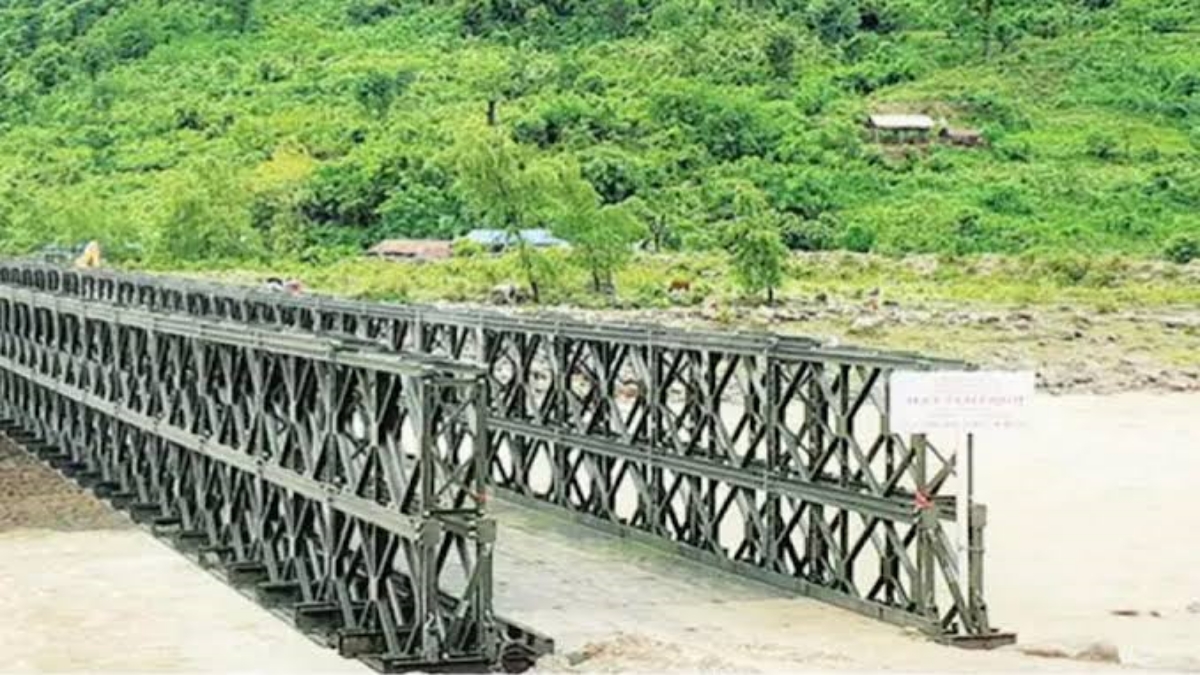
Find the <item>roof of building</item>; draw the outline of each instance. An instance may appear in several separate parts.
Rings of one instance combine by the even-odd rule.
[[[552,235],[548,230],[542,229],[521,230],[520,234],[521,238],[530,245],[551,247],[556,246],[564,246],[568,243]]]
[[[911,130],[927,131],[933,129],[934,121],[928,115],[910,114],[871,114],[868,120],[869,125],[874,128],[900,131]]]
[[[503,247],[509,245],[512,239],[508,233],[502,230],[490,229],[476,229],[468,233],[464,238],[487,247]],[[532,246],[539,247],[546,247],[565,246],[566,242],[552,235],[547,229],[527,229],[518,233],[521,239]]]
[[[476,229],[467,233],[464,238],[470,241],[486,246],[503,246],[508,242],[508,237],[507,233],[501,230],[491,229]]]
[[[368,250],[368,254],[376,256],[387,257],[430,258],[448,258],[452,255],[451,242],[442,240],[424,240],[390,239],[381,241]]]

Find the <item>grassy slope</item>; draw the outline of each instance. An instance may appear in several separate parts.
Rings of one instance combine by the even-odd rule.
[[[205,230],[190,258],[258,256],[273,240],[250,226],[254,204],[309,200],[318,174],[373,173],[399,158],[420,166],[385,184],[388,202],[374,204],[363,228],[325,228],[350,242],[388,235],[460,232],[474,222],[453,189],[452,147],[479,128],[487,94],[498,87],[518,90],[500,109],[506,125],[567,114],[562,140],[538,152],[569,155],[583,163],[608,156],[637,177],[638,193],[686,246],[709,246],[724,217],[730,186],[744,181],[760,186],[780,209],[827,213],[822,225],[796,217],[801,226],[828,232],[828,245],[871,243],[880,252],[1088,251],[1157,256],[1170,236],[1200,232],[1200,84],[1192,91],[1185,79],[1200,74],[1197,11],[1180,2],[1178,33],[1147,29],[1154,3],[1128,0],[1049,40],[1026,34],[1010,51],[983,62],[973,44],[922,25],[872,42],[867,56],[856,62],[839,57],[798,22],[752,13],[665,12],[635,36],[619,39],[565,38],[516,44],[516,39],[462,37],[456,10],[406,2],[403,13],[371,26],[353,27],[346,22],[343,1],[262,0],[255,30],[246,36],[218,26],[187,2],[145,3],[163,42],[146,56],[118,64],[92,81],[78,71],[47,93],[37,93],[21,63],[6,75],[0,173],[6,208],[1,211],[9,248],[98,237],[115,252],[141,250],[161,265],[178,263],[178,220],[188,217]],[[988,129],[996,146],[991,150],[897,154],[862,143],[857,123],[866,109],[917,108]],[[704,132],[661,112],[664,91],[741,110],[771,138],[767,149],[734,159],[714,157]],[[385,121],[376,119],[354,101],[353,91],[367,71],[417,73]],[[798,38],[795,78],[783,83],[770,79],[762,54],[763,35],[787,30]],[[887,73],[904,62],[913,78],[860,96],[838,84],[853,73]],[[316,224],[301,218],[291,226],[309,234]]]

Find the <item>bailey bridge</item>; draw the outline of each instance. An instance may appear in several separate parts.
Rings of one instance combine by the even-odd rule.
[[[493,606],[493,552],[497,525],[488,512],[489,496],[544,508],[685,557],[964,646],[994,646],[1014,639],[990,626],[983,589],[984,508],[949,494],[959,457],[922,436],[904,437],[890,431],[889,376],[896,370],[963,368],[964,364],[912,355],[823,346],[805,338],[582,322],[565,318],[350,301],[164,277],[0,262],[0,416],[8,436],[311,636],[382,671],[505,668],[517,671],[553,648],[553,627],[518,625]],[[952,529],[960,512],[969,514],[970,574],[961,574]]]

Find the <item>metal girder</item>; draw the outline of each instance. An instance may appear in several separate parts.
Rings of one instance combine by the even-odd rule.
[[[382,670],[488,669],[506,659],[528,662],[553,643],[493,615],[492,562],[496,524],[485,514],[487,457],[482,374],[468,366],[409,361],[360,346],[349,352],[330,339],[168,316],[7,287],[0,288],[0,416],[42,446],[41,456],[209,565],[329,644]]]
[[[504,496],[563,509],[581,520],[876,617],[918,627],[942,639],[1009,640],[988,625],[981,573],[961,580],[944,529],[961,508],[948,490],[957,460],[920,437],[903,438],[890,431],[889,378],[894,369],[967,368],[967,364],[906,354],[823,347],[811,340],[771,335],[678,330],[647,326],[589,324],[564,318],[529,317],[264,292],[187,280],[109,272],[83,272],[15,263],[0,265],[0,283],[55,292],[61,296],[344,338],[423,358],[448,359],[479,366],[487,372],[489,480]],[[971,547],[982,560],[983,519],[971,528]]]

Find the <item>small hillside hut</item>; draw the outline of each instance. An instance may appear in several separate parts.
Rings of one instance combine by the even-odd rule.
[[[927,142],[934,127],[934,121],[929,116],[916,114],[873,114],[868,117],[867,127],[871,132],[874,142],[893,143],[920,143]]]
[[[969,147],[982,147],[987,145],[986,139],[981,131],[976,129],[958,128],[944,127],[939,133],[939,138],[945,143],[956,146]]]

